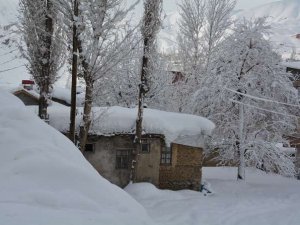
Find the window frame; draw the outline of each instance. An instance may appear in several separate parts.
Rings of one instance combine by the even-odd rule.
[[[170,147],[164,146],[161,151],[160,164],[160,165],[171,166],[172,164],[172,159],[173,155],[172,148],[172,144]],[[167,157],[168,156],[170,157]]]
[[[150,152],[151,147],[151,143],[149,138],[142,138],[141,141],[141,148],[140,153],[143,154],[149,154]],[[147,146],[147,151],[143,151],[144,148],[143,148],[146,144]]]
[[[85,146],[84,152],[87,153],[95,153],[95,143],[87,143]],[[89,145],[92,146],[92,150],[87,150],[87,146]]]
[[[116,157],[115,168],[118,170],[126,170],[130,169],[131,157],[131,155],[132,149],[129,149],[119,148],[117,149],[116,150]],[[125,163],[124,164],[124,159],[126,159]],[[119,164],[119,159],[121,160]],[[127,160],[127,164],[126,162]]]

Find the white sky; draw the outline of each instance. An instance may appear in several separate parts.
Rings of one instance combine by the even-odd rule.
[[[239,9],[247,9],[251,8],[264,4],[272,2],[274,2],[277,0],[237,0],[237,4],[236,8]],[[167,13],[169,12],[176,11],[177,7],[177,3],[181,0],[163,0],[164,4],[164,9]],[[128,0],[126,1],[132,2],[136,1],[134,0]],[[138,11],[140,10],[139,8]],[[142,0],[141,1],[142,3]]]
[[[272,2],[274,2],[277,0],[237,0],[237,4],[236,8],[239,9],[247,9],[251,8],[264,4]],[[164,2],[164,7],[166,11],[167,12],[171,11],[175,11],[177,6],[176,7],[176,3],[180,1],[181,0],[163,0]]]
[[[277,0],[238,0],[237,3],[237,4],[236,8],[239,9],[247,9],[251,8],[264,4],[272,2],[274,2]]]

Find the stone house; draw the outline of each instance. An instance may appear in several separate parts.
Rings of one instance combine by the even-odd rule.
[[[200,190],[202,171],[202,159],[203,149],[199,147],[193,147],[185,145],[173,143],[168,148],[164,141],[164,136],[153,134],[151,135],[144,135],[142,146],[142,150],[138,155],[138,161],[136,171],[137,182],[149,182],[162,189],[170,189],[174,190],[187,189]],[[102,176],[111,182],[121,187],[125,187],[130,181],[131,155],[132,151],[135,151],[135,146],[133,142],[134,135],[118,135],[109,137],[101,136],[90,136],[88,142],[86,150],[83,154],[86,158]]]
[[[138,154],[138,158],[136,166],[136,174],[137,182],[149,182],[162,189],[169,189],[176,190],[185,189],[200,190],[202,173],[203,150],[205,146],[205,138],[211,133],[214,128],[214,124],[208,120],[204,118],[192,115],[165,112],[151,109],[145,109],[143,128],[142,150]],[[130,176],[132,153],[136,148],[134,142],[134,132],[137,110],[119,107],[111,107],[109,108],[93,108],[93,114],[95,116],[90,132],[84,155],[87,159],[102,176],[111,182],[121,187],[125,187],[130,181]],[[64,133],[68,131],[68,121],[66,118],[70,112],[64,106],[60,110],[50,107],[48,111],[50,115],[50,125]],[[82,109],[79,107],[79,114]]]

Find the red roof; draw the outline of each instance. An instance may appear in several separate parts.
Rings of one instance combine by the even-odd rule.
[[[22,80],[22,84],[25,84],[34,85],[34,81],[30,80]]]

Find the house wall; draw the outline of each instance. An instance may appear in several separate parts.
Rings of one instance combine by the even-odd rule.
[[[201,185],[202,170],[203,152],[201,148],[190,147],[177,144],[172,144],[172,165],[160,165],[162,147],[164,146],[164,140],[160,137],[148,137],[150,145],[150,153],[139,153],[136,174],[137,182],[149,182],[160,188],[165,189],[179,190],[184,189],[190,189],[198,191]],[[117,150],[133,150],[135,147],[133,141],[133,135],[124,135],[125,136],[102,137],[104,136],[90,137],[88,139],[88,143],[94,143],[94,152],[85,152],[84,154],[86,158],[102,176],[111,182],[123,188],[130,182],[130,162],[127,169],[117,169],[116,166],[117,161],[116,158]]]
[[[138,156],[138,161],[136,175],[137,182],[149,182],[157,186],[158,188],[159,184],[159,173],[160,165],[161,149],[163,145],[162,139],[158,138],[149,138],[150,146],[150,152],[148,153],[140,153]]]
[[[129,183],[130,179],[130,175],[131,157],[129,160],[129,165],[127,169],[116,169],[116,158],[117,150],[128,150],[132,151],[135,147],[133,141],[134,135],[124,135],[125,136],[102,137],[104,136],[93,137],[89,137],[88,143],[94,143],[95,152],[85,152],[84,154],[86,158],[101,175],[112,183],[117,185],[123,188]],[[150,143],[150,153],[143,153],[139,154],[138,158],[137,171],[137,182],[150,182],[158,186],[159,174],[160,155],[162,140],[161,138],[147,138]]]
[[[20,99],[26,106],[36,105],[40,105],[39,104],[38,100],[22,92],[17,93],[13,94]]]
[[[94,143],[94,147],[95,151],[93,152],[85,152],[84,154],[86,158],[101,175],[112,183],[117,185],[121,187],[125,187],[129,183],[130,179],[130,169],[116,169],[116,155],[117,149],[121,149],[125,150],[126,149],[130,150],[133,149],[133,144],[132,139],[128,136],[123,136],[105,137],[101,136],[96,138],[89,138],[88,143]]]
[[[159,186],[160,188],[165,189],[179,190],[184,189],[190,189],[198,191],[200,190],[202,173],[203,149],[176,144],[172,144],[172,165],[160,165]]]

